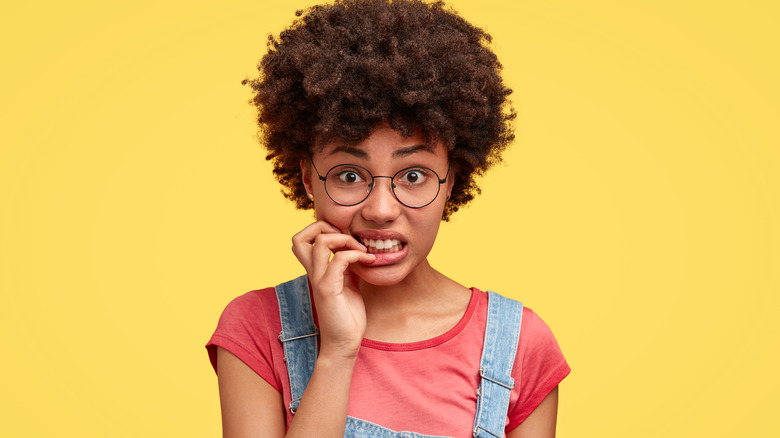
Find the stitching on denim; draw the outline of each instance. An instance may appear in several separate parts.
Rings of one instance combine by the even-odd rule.
[[[366,420],[359,419],[354,417],[348,416],[347,421],[348,426],[347,431],[351,430],[357,432],[363,431],[373,433],[374,435],[389,438],[441,438],[448,438],[444,436],[432,435],[427,435],[409,431],[394,431]]]
[[[284,360],[288,367],[288,376],[292,399],[288,407],[291,413],[295,414],[310,376],[306,376],[308,369],[308,355],[313,354],[315,358],[317,354],[317,343],[310,338],[318,334],[317,326],[314,326],[310,308],[311,304],[308,299],[308,285],[306,276],[302,276],[274,287],[279,307],[280,319],[282,326],[282,330],[279,335],[279,339],[282,344],[284,352]],[[303,314],[293,315],[295,308],[309,307],[308,312],[305,308]],[[293,336],[285,339],[285,333]],[[315,330],[313,334],[305,332]],[[299,341],[293,343],[287,342],[293,340]],[[303,335],[296,336],[302,331]],[[298,328],[304,328],[304,330],[296,330]],[[296,375],[294,379],[291,373]]]
[[[488,435],[499,438],[503,437],[503,425],[506,419],[506,410],[500,422],[493,411],[508,408],[509,395],[516,382],[511,378],[511,367],[514,362],[522,318],[522,304],[511,300],[493,292],[488,291],[488,306],[482,357],[480,361],[480,382],[478,390],[477,410],[473,428],[473,437],[480,437]],[[507,351],[499,351],[496,341],[499,337],[512,340],[512,349]],[[488,372],[495,370],[500,374],[507,370],[508,381],[504,375],[495,375],[491,372],[488,377]],[[488,428],[500,430],[500,433],[491,432]],[[506,384],[496,379],[507,380]],[[509,322],[512,326],[506,326]]]

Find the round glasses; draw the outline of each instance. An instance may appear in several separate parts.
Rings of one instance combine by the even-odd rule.
[[[391,190],[397,200],[402,204],[411,208],[422,208],[432,203],[438,196],[441,184],[445,183],[447,178],[441,179],[437,173],[430,168],[417,166],[404,169],[397,172],[392,176],[385,176],[373,175],[364,167],[352,164],[343,164],[332,167],[323,177],[319,172],[312,159],[312,164],[320,180],[324,182],[326,193],[337,204],[344,206],[354,206],[364,201],[370,194],[377,178],[391,178]]]

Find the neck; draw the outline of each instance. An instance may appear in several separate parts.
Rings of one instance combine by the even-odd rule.
[[[367,310],[377,307],[387,310],[394,309],[400,310],[404,308],[416,307],[420,304],[434,300],[442,295],[454,282],[436,270],[425,260],[422,264],[399,283],[387,286],[378,286],[361,281],[360,287]]]
[[[431,267],[426,260],[423,264],[400,283],[389,286],[377,286],[361,281],[361,292],[365,306],[367,321],[366,337],[373,340],[389,342],[412,342],[431,338],[441,334],[452,328],[461,319],[471,297],[471,290],[448,278]]]

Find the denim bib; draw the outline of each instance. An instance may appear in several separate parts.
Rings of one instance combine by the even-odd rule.
[[[473,437],[504,437],[505,426],[511,390],[514,386],[514,380],[511,375],[519,338],[523,307],[521,303],[488,291],[488,307],[485,337],[479,370],[481,379],[477,392],[477,407],[473,430]],[[283,345],[290,383],[292,401],[288,407],[294,415],[313,371],[318,352],[317,334],[318,330],[314,323],[307,275],[293,280],[276,286],[275,290],[279,305],[282,328],[279,338]],[[395,431],[367,421],[347,416],[344,438],[437,438],[433,436],[406,431]]]

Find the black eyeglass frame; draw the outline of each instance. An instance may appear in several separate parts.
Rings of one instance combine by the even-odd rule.
[[[370,195],[373,189],[376,178],[387,178],[391,179],[391,191],[396,200],[403,205],[409,208],[422,208],[427,206],[434,202],[438,197],[442,184],[446,183],[450,168],[450,163],[448,162],[447,172],[444,179],[440,178],[437,172],[425,166],[414,166],[402,169],[391,176],[374,175],[365,167],[349,163],[339,164],[332,167],[326,172],[325,177],[321,175],[315,165],[312,157],[310,155],[310,160],[318,177],[323,183],[326,193],[331,200],[338,205],[345,206],[355,206],[365,201]],[[370,177],[371,175],[371,181],[368,185],[368,190],[365,197],[357,202],[349,204],[340,203],[333,198],[328,191],[327,186],[327,177],[329,173],[340,166],[347,166],[356,167],[365,170]],[[396,185],[393,181],[396,176],[404,172],[413,169],[424,169],[430,171],[435,175],[438,182],[436,195],[426,204],[419,206],[412,206],[405,203],[399,199],[395,191]]]

